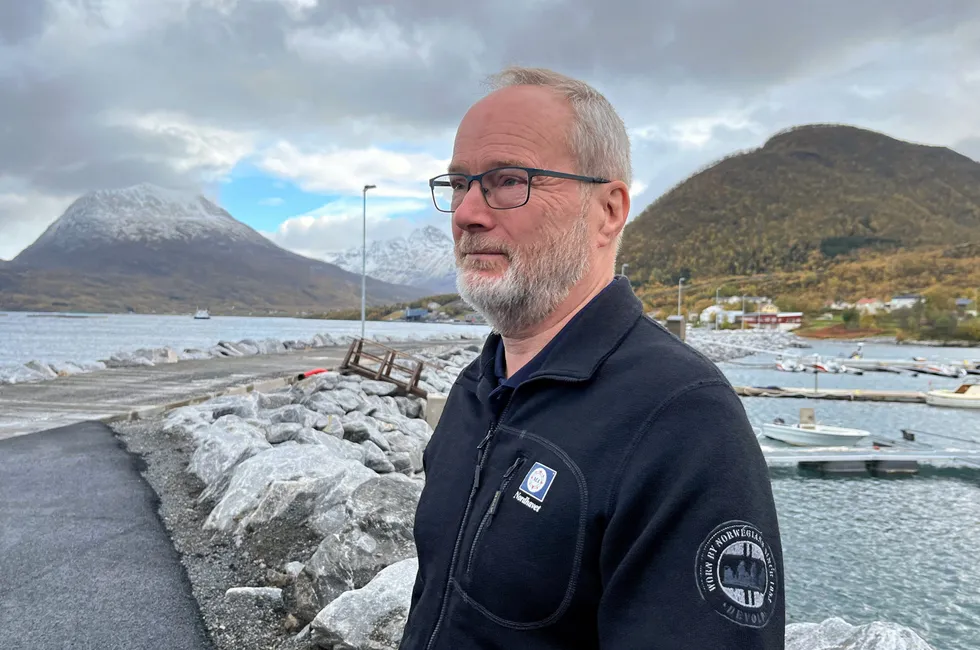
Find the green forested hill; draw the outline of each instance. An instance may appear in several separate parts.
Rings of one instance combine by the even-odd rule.
[[[641,212],[626,228],[619,263],[628,263],[633,284],[673,283],[682,275],[688,278],[756,274],[826,267],[854,253],[885,252],[980,241],[980,164],[947,148],[913,144],[856,127],[833,125],[807,125],[780,132],[758,149],[733,155],[686,179]]]

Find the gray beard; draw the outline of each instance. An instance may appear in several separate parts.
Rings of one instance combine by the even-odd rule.
[[[461,297],[485,318],[487,322],[495,331],[504,336],[515,336],[542,322],[567,298],[572,288],[581,280],[588,268],[588,227],[584,214],[575,224],[571,231],[550,234],[546,241],[532,248],[519,249],[511,251],[507,270],[502,278],[493,281],[481,278],[467,279],[465,270],[457,266],[456,286]]]

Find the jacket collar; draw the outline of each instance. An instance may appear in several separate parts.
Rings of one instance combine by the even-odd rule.
[[[538,368],[525,379],[526,381],[541,377],[573,381],[581,381],[591,378],[602,363],[617,347],[643,313],[642,304],[634,293],[626,276],[616,276],[611,284],[601,292],[566,324],[547,351]],[[491,392],[496,385],[496,377],[494,367],[497,347],[501,337],[497,332],[492,332],[485,341],[478,363],[470,365],[459,379],[480,395]]]

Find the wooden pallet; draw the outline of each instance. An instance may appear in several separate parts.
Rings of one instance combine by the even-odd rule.
[[[351,344],[339,369],[342,372],[352,372],[371,379],[390,382],[398,386],[400,393],[414,395],[424,398],[428,396],[427,392],[418,386],[424,363],[408,354],[394,349],[377,342],[364,339],[354,339]],[[409,377],[408,381],[391,376],[393,371],[399,371]]]

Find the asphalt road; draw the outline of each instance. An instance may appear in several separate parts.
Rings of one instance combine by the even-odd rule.
[[[157,514],[155,494],[139,473],[136,459],[119,446],[110,429],[100,423],[83,423],[0,441],[0,646],[5,650],[89,649],[96,650],[185,650],[211,648],[179,558]]]

